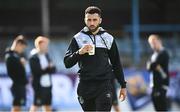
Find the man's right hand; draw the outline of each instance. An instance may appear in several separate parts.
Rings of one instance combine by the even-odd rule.
[[[22,57],[21,56],[20,61],[23,66],[25,66],[26,62],[26,59]]]
[[[79,54],[82,55],[86,53],[88,53],[94,48],[90,45],[85,45],[80,49],[79,50]]]

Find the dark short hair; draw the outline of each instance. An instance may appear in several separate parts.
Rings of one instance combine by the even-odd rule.
[[[101,9],[95,6],[89,6],[85,11],[85,15],[88,14],[92,14],[97,13],[101,18]]]
[[[18,35],[15,39],[15,41],[14,39],[15,44],[20,44],[27,45],[27,42],[24,36],[22,35]]]

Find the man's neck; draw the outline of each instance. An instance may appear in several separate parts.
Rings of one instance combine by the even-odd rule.
[[[44,55],[45,53],[45,52],[38,50],[38,52],[40,55]]]
[[[98,27],[96,31],[92,32],[93,35],[96,35],[98,33],[100,28]]]
[[[159,52],[163,50],[164,48],[165,47],[161,46],[155,51]]]

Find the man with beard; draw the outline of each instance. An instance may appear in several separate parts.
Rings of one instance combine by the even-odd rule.
[[[78,94],[78,99],[81,106],[84,111],[110,111],[112,106],[112,84],[111,82],[112,76],[114,73],[118,81],[121,85],[121,89],[119,93],[119,98],[120,98],[125,101],[126,93],[126,81],[124,80],[124,76],[121,64],[117,47],[114,37],[101,27],[98,25],[100,25],[102,21],[101,14],[101,10],[97,7],[93,6],[89,6],[85,11],[85,16],[84,20],[86,25],[81,31],[74,36],[71,42],[64,58],[64,63],[66,67],[66,68],[70,68],[76,64],[78,62],[80,69],[78,72],[79,73],[80,81],[77,92]]]

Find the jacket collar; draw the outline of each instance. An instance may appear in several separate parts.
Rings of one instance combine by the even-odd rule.
[[[91,33],[89,29],[87,26],[85,27],[80,31],[83,33],[87,34],[88,35],[92,35],[92,31]],[[97,32],[97,36],[99,34],[102,34],[107,31],[101,27],[98,28],[100,28],[98,33]]]

